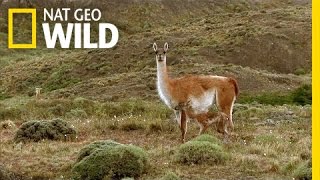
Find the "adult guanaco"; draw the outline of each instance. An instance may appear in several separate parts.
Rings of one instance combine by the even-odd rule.
[[[189,75],[178,78],[169,78],[166,62],[166,54],[169,48],[168,43],[165,43],[163,48],[158,48],[156,42],[152,45],[156,55],[157,71],[157,87],[159,95],[162,100],[169,108],[173,109],[180,127],[182,135],[182,142],[184,142],[187,129],[187,117],[191,118],[196,120],[200,126],[200,135],[211,123],[215,122],[213,116],[209,113],[209,109],[215,102],[220,112],[223,112],[226,116],[224,124],[228,124],[223,129],[223,133],[227,133],[227,126],[233,129],[232,112],[234,103],[239,92],[237,81],[234,79],[229,77],[206,75]]]

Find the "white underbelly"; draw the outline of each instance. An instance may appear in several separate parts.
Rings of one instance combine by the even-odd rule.
[[[211,91],[207,91],[201,96],[197,97],[191,96],[189,99],[189,104],[192,108],[195,113],[204,113],[208,112],[209,108],[211,107],[215,100],[215,90],[209,90]]]

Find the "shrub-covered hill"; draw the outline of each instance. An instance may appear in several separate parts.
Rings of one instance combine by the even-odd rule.
[[[310,83],[311,49],[311,9],[309,1],[274,1],[270,2],[258,1],[191,1],[187,3],[179,0],[173,2],[163,1],[141,1],[137,2],[117,1],[99,4],[98,2],[86,3],[82,6],[91,7],[99,7],[103,12],[104,16],[102,21],[114,23],[120,30],[120,38],[116,47],[112,49],[88,50],[49,50],[44,48],[42,31],[38,32],[39,47],[35,50],[6,50],[6,28],[0,29],[0,35],[5,41],[1,41],[0,72],[0,99],[16,95],[33,95],[35,87],[42,87],[45,93],[54,97],[82,96],[97,99],[110,99],[114,100],[132,97],[154,99],[155,91],[156,66],[151,46],[152,42],[158,42],[160,47],[167,40],[170,46],[168,60],[172,76],[177,76],[191,73],[196,74],[211,74],[231,76],[238,79],[241,91],[259,93],[264,91],[287,92],[301,85]],[[6,20],[0,19],[5,24]],[[22,25],[27,22],[21,21]],[[20,35],[26,32],[21,31]]]

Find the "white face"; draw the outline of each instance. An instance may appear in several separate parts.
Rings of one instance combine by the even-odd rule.
[[[154,43],[153,46],[153,48],[156,54],[156,58],[157,62],[167,61],[166,60],[166,55],[168,48],[168,43],[165,43],[164,48],[159,48],[158,50],[156,43]]]

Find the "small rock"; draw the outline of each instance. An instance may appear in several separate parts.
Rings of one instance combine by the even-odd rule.
[[[266,121],[266,125],[273,126],[275,125],[275,123],[273,119],[267,119]]]

